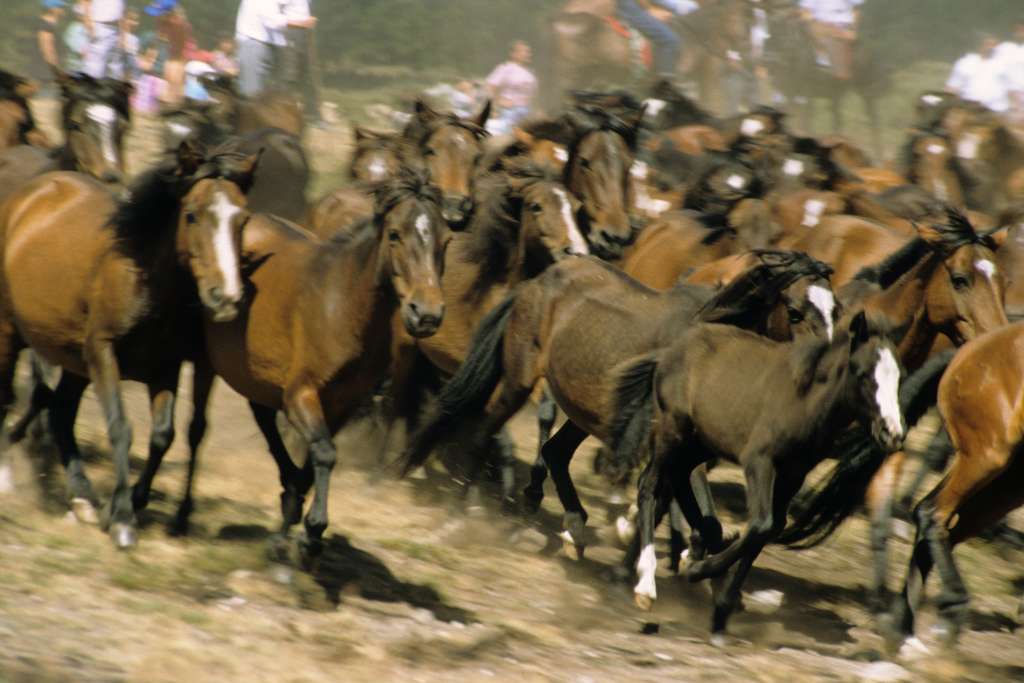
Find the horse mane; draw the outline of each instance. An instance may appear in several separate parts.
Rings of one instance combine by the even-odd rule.
[[[670,110],[673,115],[673,125],[708,124],[716,122],[713,116],[680,90],[668,79],[663,78],[656,82],[651,91],[651,97],[665,101],[670,104]]]
[[[947,254],[967,244],[982,244],[990,248],[996,248],[990,237],[979,234],[971,223],[969,218],[955,207],[946,206],[947,223],[929,223],[926,229],[928,236],[927,241],[936,248]]]
[[[929,216],[933,216],[945,210],[945,204],[934,196],[919,186],[915,185],[899,185],[870,196],[871,200],[886,210],[901,218],[913,221],[921,220]]]
[[[631,152],[635,152],[637,148],[639,131],[637,127],[623,120],[616,112],[612,112],[600,107],[588,105],[578,105],[565,115],[567,120],[574,131],[574,135],[569,145],[569,159],[574,158],[580,143],[586,135],[599,131],[607,131],[619,135],[626,143]]]
[[[916,237],[878,263],[861,268],[853,277],[853,281],[877,285],[885,290],[902,277],[931,250],[928,244],[922,237]]]
[[[371,190],[375,200],[375,210],[374,221],[379,227],[384,216],[401,203],[411,198],[428,202],[440,207],[441,201],[441,195],[439,190],[431,184],[425,172],[421,170],[403,166],[395,177],[372,186]]]
[[[833,271],[829,266],[803,253],[775,250],[754,250],[761,263],[745,271],[721,289],[694,314],[694,322],[727,324],[754,332],[759,332],[763,326],[766,316],[777,302],[782,291],[801,278],[810,277],[827,279]]]
[[[81,102],[111,105],[119,115],[127,119],[131,118],[130,100],[127,92],[119,87],[123,82],[110,78],[97,79],[83,72],[77,72],[68,75],[75,85],[72,96],[63,98],[62,111],[62,119],[66,126],[70,121],[71,111],[74,105]]]
[[[414,115],[403,131],[401,136],[422,146],[440,128],[451,126],[461,128],[468,131],[478,140],[491,136],[486,128],[471,120],[462,118],[451,112],[437,112],[431,109],[434,115],[426,121]],[[422,99],[417,101],[422,104]]]

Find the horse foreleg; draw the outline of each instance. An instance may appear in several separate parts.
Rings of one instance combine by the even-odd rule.
[[[866,501],[871,526],[870,535],[870,542],[873,558],[873,580],[870,590],[870,606],[877,612],[884,610],[888,604],[889,595],[887,586],[888,570],[888,542],[892,525],[893,501],[905,458],[902,450],[889,455],[870,483],[866,493]]]
[[[137,541],[136,518],[132,504],[132,492],[129,483],[132,428],[125,414],[122,395],[120,389],[120,373],[112,340],[90,334],[83,349],[90,376],[107,422],[108,437],[112,446],[115,469],[115,486],[111,498],[107,524],[112,538],[117,546],[123,549],[133,546]]]
[[[88,385],[88,380],[69,372],[63,372],[52,397],[49,413],[49,425],[67,477],[68,497],[73,514],[83,523],[97,524],[98,520],[97,508],[98,500],[85,473],[80,452],[74,436],[74,427],[83,394]]]
[[[175,518],[171,521],[169,530],[172,535],[186,535],[189,529],[190,517],[194,509],[193,495],[194,481],[198,463],[199,448],[205,436],[207,425],[207,408],[214,380],[214,371],[203,357],[194,362],[192,394],[193,398],[193,412],[188,431],[189,457],[183,494]]]
[[[723,574],[728,568],[755,548],[764,547],[773,529],[773,503],[776,474],[775,466],[770,457],[758,454],[747,462],[744,468],[749,515],[749,520],[741,537],[725,548],[722,552],[690,565],[687,571],[687,579],[693,582]]]
[[[557,415],[557,405],[545,386],[538,403],[537,412],[538,434],[538,451],[530,473],[531,479],[529,484],[524,490],[524,505],[529,512],[535,512],[539,509],[544,497],[543,484],[548,474],[548,468],[544,458],[543,451],[544,446],[549,440]]]
[[[328,497],[331,474],[336,463],[337,455],[325,418],[316,386],[309,382],[298,382],[286,389],[284,403],[288,419],[309,445],[309,458],[312,462],[314,494],[313,502],[304,520],[308,544],[303,550],[307,557],[318,555],[322,548],[322,538],[328,524]]]
[[[139,511],[148,506],[153,480],[175,436],[174,417],[176,394],[180,365],[162,381],[147,385],[151,409],[151,432],[147,462],[134,487],[132,497],[134,510]]]
[[[0,412],[0,494],[13,492],[14,482],[8,433],[4,426],[7,413],[14,402],[15,397],[13,384],[18,354],[18,350],[15,340],[16,336],[13,325],[8,317],[6,323],[0,323],[0,356]]]
[[[562,539],[565,543],[566,552],[575,557],[582,558],[585,546],[584,531],[588,516],[580,500],[569,471],[569,465],[576,450],[588,434],[570,421],[566,421],[553,437],[546,442],[542,449],[542,457],[547,464],[560,501],[564,510]]]

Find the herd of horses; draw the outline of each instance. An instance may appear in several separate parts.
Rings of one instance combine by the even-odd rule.
[[[286,98],[246,101],[223,77],[207,81],[213,100],[164,114],[166,155],[128,181],[121,147],[132,118],[125,84],[59,73],[65,142],[54,147],[37,128],[27,103],[33,84],[8,73],[0,77],[0,311],[0,422],[14,403],[14,375],[22,350],[33,360],[29,409],[0,436],[0,490],[12,489],[10,448],[43,412],[64,465],[71,510],[83,521],[101,522],[122,549],[136,544],[136,513],[146,507],[160,463],[174,440],[174,409],[182,363],[195,367],[186,487],[171,529],[187,534],[210,388],[218,376],[247,400],[281,476],[281,542],[303,521],[295,540],[307,561],[322,552],[337,432],[372,402],[407,432],[399,464],[408,473],[438,453],[476,506],[489,473],[500,482],[501,506],[518,514],[538,511],[549,475],[565,512],[563,541],[573,556],[585,553],[587,515],[570,474],[571,457],[588,435],[602,441],[601,466],[614,496],[636,475],[636,519],[618,519],[637,604],[648,609],[657,596],[655,528],[667,514],[671,519],[670,567],[713,586],[712,634],[723,637],[751,565],[769,542],[803,548],[821,542],[864,503],[868,508],[874,564],[871,597],[891,646],[909,639],[927,575],[937,565],[943,587],[937,598],[943,632],[954,642],[965,619],[968,596],[951,551],[1024,502],[1017,453],[1024,435],[1024,323],[1010,323],[1024,307],[1024,223],[1020,221],[1024,152],[997,115],[941,92],[922,93],[905,147],[891,166],[877,166],[848,139],[801,137],[769,106],[728,118],[714,117],[667,82],[657,83],[642,101],[625,92],[575,91],[560,114],[529,121],[505,138],[486,134],[490,105],[469,119],[418,102],[402,132],[356,130],[349,182],[311,204],[304,198],[310,169],[301,143],[302,121]],[[943,478],[912,510],[917,532],[906,584],[889,612],[887,547],[907,428],[937,403],[955,454]],[[117,477],[102,512],[73,433],[79,403],[91,382],[105,417]],[[723,532],[706,472],[719,459],[741,466],[750,518],[739,536]],[[147,462],[134,486],[128,481],[132,435],[119,385],[124,378],[147,385],[152,419]],[[538,400],[539,449],[521,496],[506,422],[532,399]],[[308,450],[296,464],[280,429],[286,423]],[[831,457],[832,471],[797,498],[810,471]],[[47,365],[61,370],[55,386],[47,382]]]

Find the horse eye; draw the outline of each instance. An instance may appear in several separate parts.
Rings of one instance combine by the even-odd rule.
[[[804,314],[800,311],[793,309],[789,309],[789,322],[792,324],[796,324],[802,322],[804,319]]]
[[[396,230],[390,230],[388,234],[388,239],[392,242],[396,242],[400,241],[400,233]]]
[[[186,212],[185,217],[186,223],[189,225],[194,225],[197,221],[197,217],[193,212],[189,211],[190,212]]]
[[[425,148],[422,153],[424,157],[430,157],[435,155],[436,153],[434,149],[430,148]]]
[[[581,157],[579,160],[580,166],[585,169],[591,169],[591,161],[585,157]]]
[[[963,290],[968,288],[970,283],[967,277],[963,275],[953,275],[951,279],[954,289],[959,290]]]
[[[529,204],[528,209],[531,213],[538,214],[542,212],[542,208],[540,204],[535,202]]]

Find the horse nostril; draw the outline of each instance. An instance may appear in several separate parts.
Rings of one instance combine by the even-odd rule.
[[[218,304],[223,302],[224,298],[223,291],[221,287],[212,287],[209,291],[209,297],[213,302]]]
[[[414,317],[418,319],[420,316],[420,309],[418,305],[414,302],[409,302],[408,307],[410,314]]]
[[[121,178],[120,174],[114,171],[106,171],[101,175],[101,180],[106,183],[116,183],[120,182]]]

